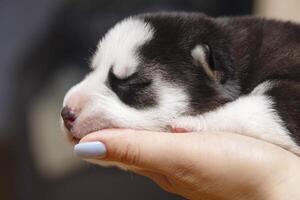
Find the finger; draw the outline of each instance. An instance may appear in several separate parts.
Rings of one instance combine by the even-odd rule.
[[[98,156],[99,158],[104,160],[121,162],[127,165],[131,165],[154,171],[158,171],[166,173],[172,173],[171,170],[178,166],[186,166],[187,158],[190,153],[191,145],[182,145],[185,144],[189,144],[189,142],[184,142],[188,137],[184,134],[158,133],[154,132],[130,130],[113,129],[111,130],[105,130],[92,133],[84,137],[80,142],[81,143],[99,141],[103,143],[106,148],[105,154],[102,158]]]
[[[84,137],[81,142],[86,142],[99,141],[103,143],[106,149],[104,158],[98,157],[100,159],[119,162],[167,175],[173,175],[178,172],[182,173],[181,170],[197,167],[203,171],[211,171],[211,173],[219,173],[223,172],[224,163],[228,163],[236,166],[234,163],[238,161],[241,163],[251,163],[251,160],[256,160],[258,156],[266,158],[273,157],[267,153],[274,151],[271,149],[280,149],[271,144],[248,137],[230,133],[216,133],[202,134],[188,133],[182,134],[162,133],[146,131],[129,130],[119,129],[113,129],[109,130],[104,130],[92,133]],[[260,159],[262,164],[267,159]],[[232,162],[228,162],[231,158]],[[253,148],[253,146],[258,148]]]

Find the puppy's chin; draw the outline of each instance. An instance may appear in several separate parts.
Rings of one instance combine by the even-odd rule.
[[[70,132],[64,129],[62,129],[62,134],[63,132],[64,137],[66,140],[68,142],[73,145],[74,145],[78,144],[81,139],[82,138],[77,138],[73,136]]]
[[[64,137],[70,144],[74,145],[78,144],[81,139],[81,138],[76,137],[68,130],[67,130],[63,124],[62,122],[61,124],[61,131],[64,136]]]
[[[64,126],[61,127],[63,134],[64,134],[66,139],[67,139],[67,141],[73,145],[75,145],[79,143],[82,138],[91,133],[105,129],[112,128],[117,128],[115,127],[99,128],[95,128],[88,130],[83,131],[85,132],[76,132],[72,130],[71,131],[67,130]]]

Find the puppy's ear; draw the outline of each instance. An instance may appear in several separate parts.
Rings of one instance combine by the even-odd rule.
[[[204,44],[197,44],[191,51],[191,55],[193,59],[193,63],[198,66],[202,67],[205,72],[209,78],[213,81],[217,82],[224,83],[230,74],[229,75],[230,69],[230,60],[228,55],[224,53],[219,53],[208,45]]]

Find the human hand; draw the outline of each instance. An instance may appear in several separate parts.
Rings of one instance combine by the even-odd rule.
[[[228,133],[190,133],[178,134],[116,129],[95,132],[85,136],[75,148],[77,153],[86,158],[120,162],[128,166],[130,170],[150,178],[165,190],[182,196],[189,199],[221,200],[250,199],[267,199],[278,200],[295,199],[299,198],[300,194],[298,187],[300,183],[300,159],[293,154],[272,144],[252,138],[236,134]],[[94,142],[99,140],[106,147],[102,151],[94,152],[89,148],[87,153],[86,142]]]

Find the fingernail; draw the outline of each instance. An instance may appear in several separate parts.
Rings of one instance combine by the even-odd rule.
[[[96,142],[90,142],[80,143],[74,146],[74,153],[78,156],[82,158],[95,157],[100,157],[100,158],[105,156],[106,152],[106,148],[104,144],[98,141]]]

